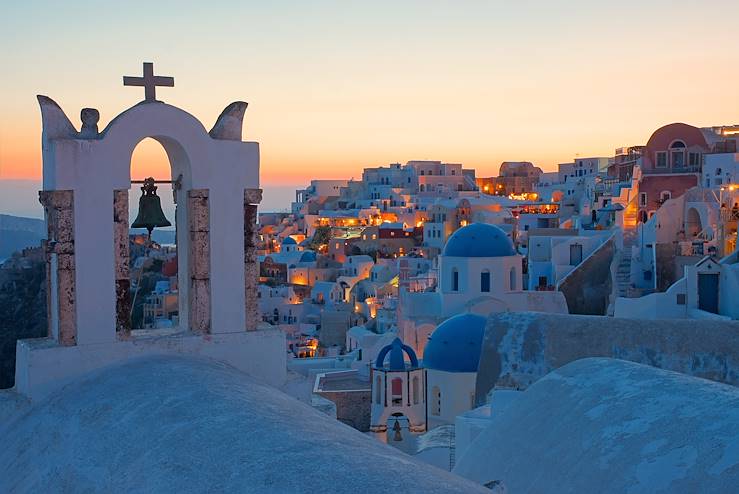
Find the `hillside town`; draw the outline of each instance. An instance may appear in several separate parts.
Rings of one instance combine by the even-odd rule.
[[[173,87],[173,77],[153,77],[153,63],[145,62],[142,77],[124,76],[124,86],[143,86],[145,99],[98,128],[99,110],[82,109],[80,131],[52,98],[37,96],[42,118],[43,189],[39,193],[47,230],[40,244],[15,253],[0,266],[0,308],[14,330],[2,350],[14,354],[14,374],[0,394],[0,492],[43,492],[62,483],[65,491],[369,492],[390,476],[403,492],[547,492],[601,492],[667,492],[678,484],[688,492],[725,492],[739,480],[739,352],[739,252],[736,241],[739,218],[739,124],[701,128],[677,122],[657,129],[641,143],[616,148],[612,156],[576,157],[549,173],[527,161],[502,162],[497,176],[482,177],[462,164],[423,160],[365,168],[360,179],[311,180],[284,212],[261,211],[259,143],[242,139],[246,102],[236,101],[225,107],[209,132],[192,114],[154,98],[157,86]],[[130,160],[134,148],[153,136],[169,156],[172,177],[131,179]],[[170,185],[176,207],[170,219],[163,211],[156,184]],[[175,226],[171,242],[158,242],[152,232]],[[15,323],[30,306],[34,308],[33,324]]]
[[[739,126],[696,127],[676,122],[658,129],[643,144],[617,148],[612,156],[573,159],[547,174],[530,162],[503,162],[497,177],[480,177],[460,164],[433,161],[412,161],[365,169],[360,180],[312,180],[307,188],[297,191],[290,213],[260,213],[257,248],[259,268],[258,298],[262,324],[277,327],[287,335],[288,368],[311,379],[314,405],[332,408],[339,419],[362,431],[384,432],[382,440],[407,448],[409,436],[474,420],[485,397],[476,396],[476,376],[487,315],[498,313],[530,312],[657,320],[731,321],[739,319],[739,258],[737,254],[737,223],[739,219]]]
[[[279,327],[289,335],[290,349],[295,357],[353,355],[362,347],[366,362],[396,335],[421,356],[430,332],[443,321],[459,313],[528,311],[658,319],[671,318],[729,320],[739,318],[739,309],[728,294],[739,288],[735,255],[739,214],[739,160],[736,148],[739,125],[701,129],[683,124],[671,124],[656,130],[643,145],[617,149],[613,157],[576,158],[550,174],[527,162],[503,162],[498,177],[476,177],[474,170],[436,161],[418,161],[365,169],[361,180],[313,180],[308,188],[298,191],[290,213],[259,213],[259,305],[262,322]]]

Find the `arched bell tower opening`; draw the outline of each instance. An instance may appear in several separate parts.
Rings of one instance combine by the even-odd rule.
[[[127,222],[129,226],[128,243],[121,249],[127,248],[129,282],[127,291],[124,286],[118,287],[120,299],[118,331],[137,330],[165,330],[172,332],[185,329],[187,325],[180,325],[180,315],[185,313],[187,307],[180,303],[180,291],[183,285],[182,280],[187,280],[187,273],[183,271],[184,277],[180,279],[179,255],[187,249],[177,249],[177,204],[181,202],[180,192],[182,179],[175,173],[167,151],[156,139],[147,137],[138,143],[132,152],[130,169],[131,187],[128,192]],[[190,168],[179,163],[180,170]],[[149,228],[153,229],[150,236]]]
[[[187,151],[177,139],[155,132],[130,141],[130,176],[128,189],[114,191],[114,237],[116,264],[116,327],[119,338],[127,338],[132,330],[168,329],[172,332],[210,332],[211,328],[211,265],[209,189],[192,187],[192,163]],[[153,172],[162,215],[171,225],[160,230],[158,235],[150,238],[146,230],[139,230],[140,246],[129,240],[129,232],[136,218],[148,216],[142,212],[141,196],[146,193],[140,190],[151,185],[141,183],[150,181]],[[131,251],[135,252],[145,266],[137,265]],[[158,294],[155,281],[168,282],[169,290],[164,282]],[[155,242],[158,237],[164,238],[167,242]],[[144,156],[136,156],[141,146]]]

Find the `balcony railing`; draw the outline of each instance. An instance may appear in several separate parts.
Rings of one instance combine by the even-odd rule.
[[[647,170],[642,170],[643,175],[655,175],[672,174],[695,173],[701,173],[701,165],[693,165],[695,166],[674,167],[658,168],[654,168]]]

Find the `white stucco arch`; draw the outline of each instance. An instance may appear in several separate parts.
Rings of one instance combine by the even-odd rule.
[[[97,133],[97,119],[78,133],[58,106],[48,98],[40,97],[44,128],[43,137],[43,157],[44,191],[73,191],[75,267],[76,326],[78,343],[98,343],[114,341],[116,305],[113,259],[114,255],[113,196],[116,190],[130,189],[132,152],[146,137],[156,139],[165,149],[175,178],[182,174],[181,188],[178,192],[178,203],[182,204],[191,190],[208,190],[209,236],[214,241],[209,244],[210,300],[218,302],[219,310],[211,313],[210,331],[216,333],[243,331],[245,327],[245,280],[233,275],[235,267],[244,267],[244,211],[245,191],[259,188],[259,143],[241,141],[241,121],[246,104],[236,103],[226,108],[210,132],[192,115],[176,107],[157,101],[139,103],[114,118],[102,132]],[[189,241],[187,207],[177,207],[178,245],[187,245]],[[179,259],[179,273],[188,273],[188,258],[183,254]],[[187,300],[186,283],[181,283],[180,300]],[[187,311],[181,311],[181,321],[186,325]]]

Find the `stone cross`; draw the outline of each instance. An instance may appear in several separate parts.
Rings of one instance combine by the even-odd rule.
[[[169,87],[174,87],[174,78],[166,76],[154,76],[152,62],[143,62],[143,77],[125,76],[123,78],[123,82],[124,86],[143,86],[145,89],[145,101],[156,101],[156,97],[155,92],[156,86]]]

